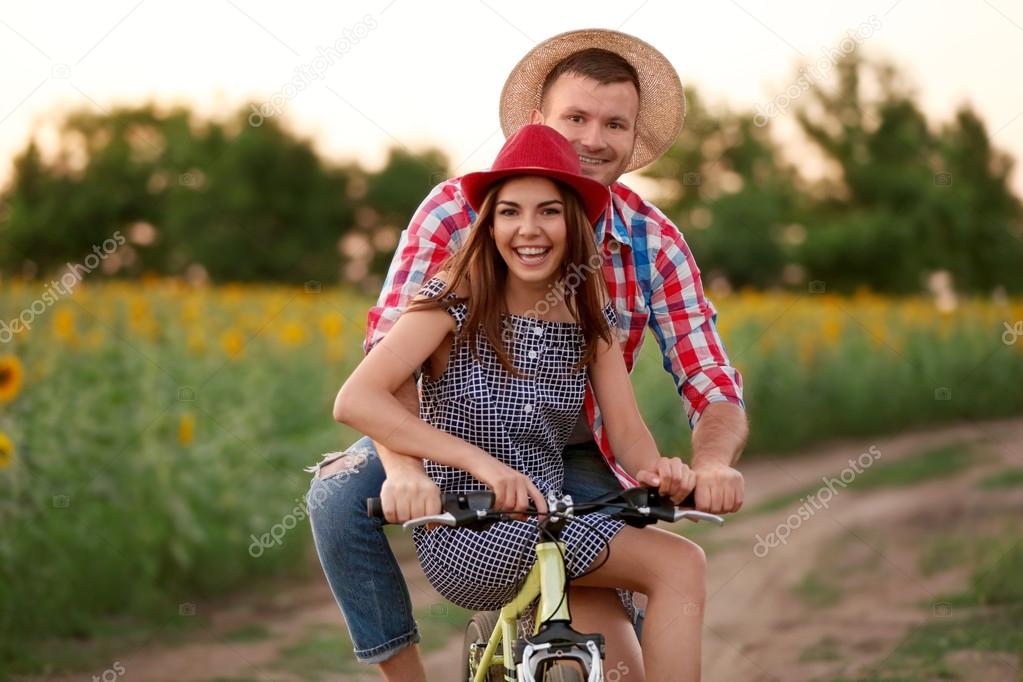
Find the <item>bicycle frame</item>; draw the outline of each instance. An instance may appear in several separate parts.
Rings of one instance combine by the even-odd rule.
[[[522,587],[513,599],[501,609],[499,621],[490,637],[482,656],[473,682],[485,682],[490,669],[494,665],[504,665],[506,672],[506,681],[515,682],[519,679],[514,666],[513,644],[518,635],[517,617],[539,596],[534,634],[538,633],[541,625],[548,620],[559,620],[567,622],[571,620],[567,597],[563,599],[566,589],[566,576],[563,558],[565,547],[564,541],[546,541],[536,544],[537,560],[528,574]],[[590,675],[592,679],[602,679],[602,660],[595,648],[591,647]],[[531,671],[526,671],[528,679],[532,679]],[[502,646],[502,654],[497,653],[498,646]]]

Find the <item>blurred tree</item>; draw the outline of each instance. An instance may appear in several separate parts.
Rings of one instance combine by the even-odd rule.
[[[710,110],[693,88],[688,91],[686,130],[673,147],[643,173],[661,187],[655,201],[682,230],[708,281],[724,279],[734,286],[804,285],[810,279],[824,280],[830,290],[849,291],[861,286],[889,292],[918,292],[933,272],[947,271],[958,290],[1022,290],[1023,208],[1008,186],[1013,159],[993,147],[982,119],[966,105],[948,125],[932,129],[894,65],[867,61],[854,51],[836,62],[834,84],[812,83],[795,102],[794,117],[804,138],[798,159],[817,153],[824,163],[824,175],[811,181],[796,170],[772,136],[772,120],[748,111]],[[327,166],[309,141],[292,136],[275,117],[251,127],[246,106],[224,121],[199,121],[184,108],[165,112],[147,106],[101,114],[75,111],[60,124],[56,154],[45,159],[33,142],[15,160],[13,181],[0,197],[0,269],[32,276],[79,262],[118,231],[128,242],[103,262],[104,272],[131,277],[148,270],[172,274],[205,272],[215,280],[336,280],[339,275],[372,291],[378,287],[405,226],[431,187],[448,176],[448,160],[438,150],[391,149],[383,169],[369,173],[355,164]]]
[[[148,106],[102,114],[75,111],[61,123],[56,158],[45,163],[33,143],[16,159],[14,180],[1,199],[6,209],[0,227],[0,267],[16,271],[51,272],[69,262],[78,264],[97,246],[119,231],[129,243],[104,258],[104,271],[130,276],[149,270],[177,274],[199,265],[215,280],[337,280],[339,263],[338,240],[353,225],[354,203],[347,194],[352,169],[325,167],[308,141],[295,138],[270,117],[257,128],[247,125],[245,107],[225,122],[198,122],[183,108],[164,114]]]
[[[118,231],[127,243],[103,260],[104,273],[135,277],[145,271],[207,275],[215,280],[337,281],[340,276],[371,288],[382,280],[400,233],[431,187],[448,176],[448,159],[436,149],[417,152],[393,148],[383,169],[370,174],[354,164],[330,167],[318,157],[311,143],[289,133],[276,118],[262,118],[259,126],[248,125],[248,106],[223,121],[199,121],[184,108],[162,113],[151,105],[98,115],[90,111],[72,112],[61,123],[55,158],[46,162],[33,142],[15,161],[14,179],[0,199],[0,268],[28,275],[52,273],[67,263],[77,264]]]
[[[959,290],[991,290],[999,285],[1015,291],[1023,290],[1019,269],[1023,259],[1023,234],[1019,231],[1023,212],[1008,183],[1012,160],[991,147],[983,122],[967,105],[961,108],[954,123],[934,132],[893,65],[866,60],[856,51],[838,61],[835,87],[814,87],[796,113],[802,130],[837,172],[819,183],[805,241],[798,254],[812,278],[826,281],[830,289],[849,290],[862,286],[893,292],[919,292],[932,272],[947,271]]]
[[[766,127],[757,127],[751,113],[736,113],[723,109],[713,112],[706,108],[698,93],[691,87],[687,92],[686,129],[675,145],[642,174],[659,181],[663,190],[657,205],[681,228],[707,280],[723,275],[732,285],[766,287],[779,284],[782,280],[787,258],[785,244],[786,228],[796,220],[798,203],[794,170],[782,160]]]
[[[435,185],[449,177],[449,163],[445,154],[434,148],[415,153],[403,148],[392,148],[383,169],[367,176],[364,207],[360,213],[359,228],[368,234],[372,248],[368,268],[376,277],[372,279],[372,284],[377,284],[386,273],[401,232],[405,229],[416,210]]]

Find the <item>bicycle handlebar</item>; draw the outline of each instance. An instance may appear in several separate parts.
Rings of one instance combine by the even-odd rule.
[[[676,522],[685,519],[696,521],[709,521],[721,526],[725,520],[717,515],[695,510],[695,492],[690,494],[677,508],[669,498],[662,497],[656,487],[636,487],[604,495],[592,501],[575,504],[568,495],[560,499],[549,498],[550,515],[571,518],[575,513],[595,510],[604,507],[611,507],[619,510],[608,514],[613,518],[624,520],[629,526],[642,527],[659,521]],[[494,495],[490,490],[461,493],[442,493],[442,513],[408,520],[402,526],[407,529],[432,523],[448,526],[481,529],[497,522],[511,519],[516,514],[539,515],[533,506],[526,512],[493,510]],[[367,498],[367,510],[370,517],[384,519],[380,498]]]

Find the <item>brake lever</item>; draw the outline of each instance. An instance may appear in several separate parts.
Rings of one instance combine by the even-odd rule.
[[[688,509],[686,510],[676,509],[674,513],[674,521],[680,521],[686,519],[697,521],[707,521],[712,522],[719,526],[723,525],[726,520],[722,517],[711,513]]]
[[[402,524],[403,529],[409,529],[433,523],[441,525],[453,527],[457,525],[457,519],[450,513],[445,513],[414,518],[407,521]]]

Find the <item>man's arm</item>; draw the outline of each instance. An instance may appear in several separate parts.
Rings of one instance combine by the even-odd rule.
[[[706,407],[692,434],[693,456],[693,465],[713,465],[732,466],[737,463],[748,437],[748,425],[745,411],[730,402],[721,401],[710,404]]]
[[[440,492],[435,483],[427,476],[423,466],[423,460],[416,457],[400,454],[388,448],[380,442],[374,440],[373,442],[386,474],[381,490],[381,505],[386,519],[392,523],[400,523],[410,519],[441,513]],[[419,397],[415,379],[411,376],[394,394],[399,401],[414,417],[419,418]]]
[[[744,502],[744,481],[741,473],[734,467],[746,442],[748,434],[748,424],[744,410],[731,403],[720,401],[707,405],[693,432],[692,441],[693,450],[692,467],[697,479],[695,504],[697,508],[715,513],[731,513],[739,510]]]
[[[698,509],[715,513],[728,513],[740,509],[743,499],[742,475],[732,466],[738,459],[749,432],[742,399],[742,381],[739,371],[731,366],[715,325],[716,311],[704,295],[699,270],[682,236],[665,217],[661,225],[662,242],[652,267],[649,301],[651,309],[650,324],[664,357],[664,366],[673,376],[693,431],[693,451],[692,468],[697,474],[696,504]]]

